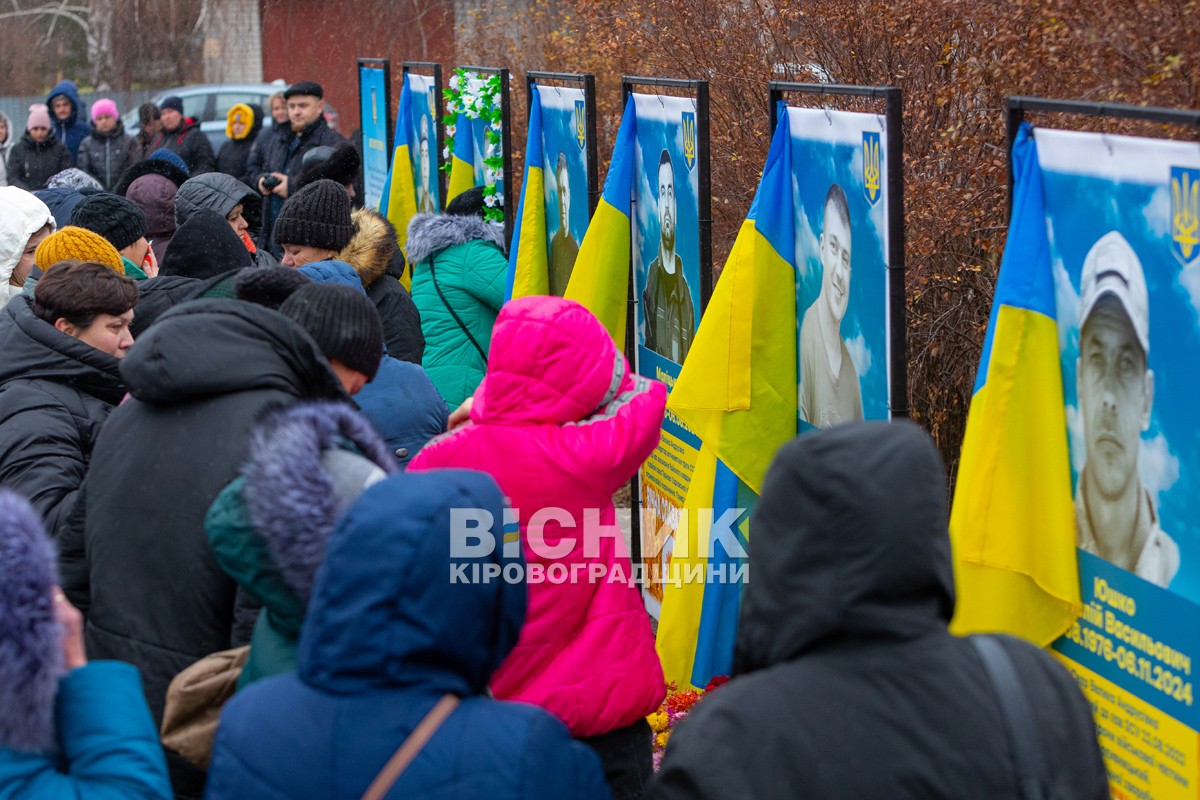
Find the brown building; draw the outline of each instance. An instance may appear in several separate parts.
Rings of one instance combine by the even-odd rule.
[[[392,96],[393,116],[398,105],[401,85],[401,61],[433,61],[450,70],[454,49],[454,0],[294,0],[259,0],[262,31],[262,74],[269,80],[281,78],[290,83],[303,79],[316,80],[323,84],[326,99],[338,110],[340,132],[348,136],[359,128],[359,104],[356,59],[360,57],[390,58],[392,63]]]

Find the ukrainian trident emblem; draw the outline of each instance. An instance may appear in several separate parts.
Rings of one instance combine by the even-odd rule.
[[[686,164],[689,170],[693,168],[696,162],[697,149],[696,148],[696,120],[694,112],[682,112],[683,152]]]
[[[1200,259],[1200,168],[1171,167],[1170,175],[1171,194],[1170,201],[1171,225],[1171,248],[1177,259],[1187,268]]]
[[[882,156],[880,147],[881,139],[879,132],[867,132],[863,131],[863,185],[866,198],[871,205],[876,205],[881,195]]]
[[[586,108],[584,100],[576,100],[574,104],[575,112],[574,116],[575,126],[575,137],[581,150],[585,148],[586,142]]]

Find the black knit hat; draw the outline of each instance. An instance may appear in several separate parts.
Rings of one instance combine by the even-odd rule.
[[[484,187],[473,187],[454,197],[446,207],[446,213],[459,216],[475,216],[484,219]]]
[[[330,180],[325,179],[316,181],[303,187],[286,201],[274,226],[274,240],[281,245],[290,244],[339,251],[348,245],[354,233],[350,200],[344,187]]]
[[[293,84],[284,91],[284,98],[287,99],[297,95],[308,95],[323,99],[323,87],[317,82],[307,80],[303,80]]]
[[[236,298],[277,310],[296,290],[312,281],[307,275],[297,269],[280,266],[271,266],[252,269],[243,269],[238,275],[234,283]]]
[[[382,322],[374,305],[363,291],[348,286],[325,283],[313,283],[300,287],[279,307],[279,312],[293,320],[307,331],[316,342],[327,359],[335,360],[373,380],[384,354],[384,343]]]
[[[104,237],[118,250],[124,249],[146,235],[148,228],[145,216],[139,207],[124,197],[109,193],[98,193],[87,197],[77,205],[72,213],[71,224],[91,231]]]
[[[168,96],[161,101],[160,110],[172,109],[182,114],[184,113],[183,100],[177,96]]]

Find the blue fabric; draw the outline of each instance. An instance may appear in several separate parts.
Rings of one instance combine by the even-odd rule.
[[[138,672],[133,666],[124,663],[97,661],[69,672],[60,680],[55,719],[60,753],[29,754],[0,749],[0,799],[111,800],[173,798],[173,794],[158,734],[145,701]]]
[[[455,693],[464,699],[403,774],[387,796],[434,798],[608,798],[599,759],[585,744],[574,741],[563,724],[537,707],[488,699],[484,694],[489,677],[514,646],[525,615],[526,589],[523,581],[451,581],[452,568],[524,568],[519,545],[476,556],[451,558],[451,509],[477,509],[492,516],[499,532],[504,500],[493,479],[480,473],[445,470],[392,476],[370,488],[343,517],[329,544],[301,635],[297,673],[265,679],[238,693],[224,710],[216,739],[206,798],[358,799],[405,738],[444,693]]]
[[[148,155],[147,160],[160,160],[168,163],[180,170],[186,176],[190,176],[190,170],[184,159],[176,153],[164,147],[160,147]]]
[[[58,138],[70,151],[72,167],[76,165],[79,147],[84,138],[90,135],[90,127],[86,120],[75,82],[63,80],[54,87],[47,97],[46,104],[50,109],[52,129]],[[55,117],[52,106],[53,99],[60,95],[66,96],[73,104],[72,114],[64,121],[60,121]]]
[[[423,368],[385,355],[374,379],[363,387],[355,396],[354,400],[402,465],[406,465],[430,439],[446,431],[448,419],[447,406]]]
[[[327,283],[350,286],[366,295],[366,291],[358,274],[353,267],[343,261],[333,260],[326,260],[307,264],[298,268],[298,271],[307,276],[313,281],[319,283]]]
[[[34,194],[46,204],[55,220],[56,228],[61,228],[70,224],[71,216],[76,206],[84,199],[84,195],[75,189],[67,187],[38,190]]]

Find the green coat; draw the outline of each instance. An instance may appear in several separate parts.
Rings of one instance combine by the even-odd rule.
[[[422,365],[451,410],[476,391],[487,365],[472,340],[487,354],[490,345],[491,331],[504,297],[508,263],[503,250],[503,228],[474,217],[423,214],[414,217],[408,229],[407,254],[413,269],[412,297],[420,313],[422,330],[426,344]]]
[[[249,655],[238,682],[239,689],[260,678],[294,670],[296,666],[296,647],[306,608],[286,584],[271,557],[265,539],[253,528],[243,495],[245,477],[239,477],[228,485],[217,497],[206,516],[205,527],[214,554],[222,570],[242,588],[262,603],[262,610],[254,627]]]

